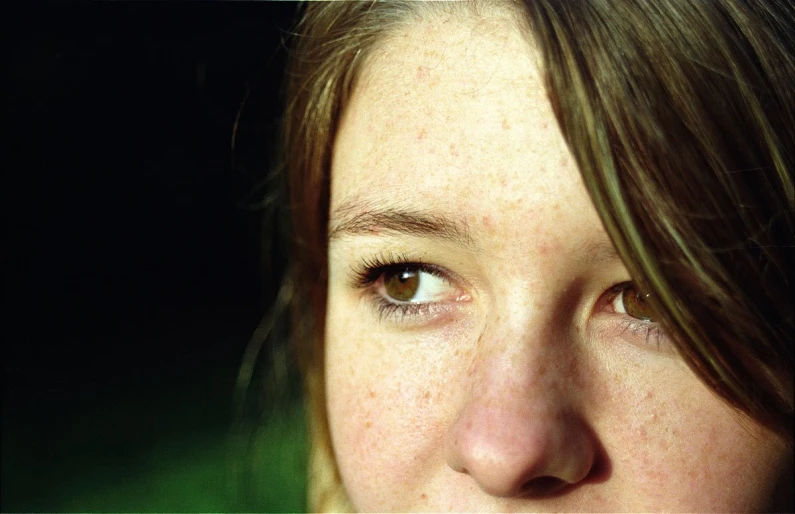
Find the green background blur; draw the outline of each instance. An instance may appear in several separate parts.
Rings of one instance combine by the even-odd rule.
[[[8,214],[8,244],[4,246],[4,379],[2,413],[2,512],[180,512],[303,511],[307,446],[298,395],[261,400],[275,390],[253,383],[242,424],[233,424],[235,380],[248,341],[271,302],[279,280],[280,256],[276,248],[261,244],[275,223],[256,208],[258,185],[278,161],[272,151],[280,113],[284,55],[283,41],[296,11],[296,5],[284,2],[27,2],[24,11],[6,12],[9,88],[2,102],[12,126],[3,158],[3,204]],[[268,374],[268,348],[255,376]]]

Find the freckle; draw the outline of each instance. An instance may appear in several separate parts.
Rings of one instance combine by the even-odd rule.
[[[503,130],[507,130],[510,129],[510,125],[507,119],[503,118],[502,122],[502,126]]]
[[[563,157],[560,161],[560,165],[561,167],[565,167],[568,165],[568,161],[569,162],[567,157]]]
[[[548,128],[548,121],[547,123],[546,121],[542,123],[542,128],[544,129]]]
[[[376,397],[376,393],[372,390],[367,391],[369,392],[369,397],[374,398]]]
[[[417,79],[422,80],[428,77],[428,68],[424,66],[420,65],[421,66],[418,66],[416,75]]]
[[[424,493],[423,492],[420,496],[421,499],[423,500],[427,500],[427,495]]]
[[[425,128],[423,128],[418,132],[417,136],[417,140],[421,140],[425,137],[427,132]]]
[[[459,152],[454,144],[451,143],[450,146],[450,154],[457,157],[459,154]]]
[[[371,421],[367,421],[365,424],[365,428],[368,429],[372,427],[372,423]]]

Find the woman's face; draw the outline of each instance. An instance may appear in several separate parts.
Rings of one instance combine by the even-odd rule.
[[[698,381],[651,322],[601,224],[559,130],[543,88],[533,49],[518,29],[497,14],[475,20],[459,18],[419,22],[393,34],[369,59],[346,109],[334,147],[331,188],[328,309],[326,331],[326,383],[331,434],[338,466],[352,504],[359,510],[571,511],[600,510],[742,511],[763,508],[785,457],[778,439],[738,415]]]

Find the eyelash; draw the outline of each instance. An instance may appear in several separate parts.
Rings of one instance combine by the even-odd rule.
[[[385,298],[374,286],[384,274],[408,268],[417,271],[431,274],[449,282],[449,273],[437,266],[424,263],[416,258],[412,259],[403,254],[382,253],[363,260],[353,269],[354,277],[354,287],[365,292],[375,308],[380,320],[390,319],[400,322],[408,318],[431,315],[435,307],[433,302],[399,302]],[[667,337],[658,323],[626,316],[618,322],[620,335],[629,332],[633,338],[642,339],[648,345],[652,339],[658,348]],[[633,283],[628,281],[617,284],[609,289],[606,304],[610,305]]]
[[[650,339],[654,341],[659,349],[666,337],[661,327],[657,323],[633,319],[624,319],[620,321],[620,333],[630,332],[634,338],[643,339],[646,345],[650,344]]]

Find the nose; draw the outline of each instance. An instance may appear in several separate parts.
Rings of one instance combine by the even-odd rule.
[[[447,463],[453,470],[469,475],[485,493],[498,497],[541,497],[554,494],[595,474],[598,443],[593,432],[580,415],[573,399],[577,391],[568,384],[574,378],[567,375],[572,366],[560,366],[552,361],[566,357],[545,356],[543,351],[528,352],[521,356],[499,355],[481,360],[470,374],[469,392],[447,434],[445,452]]]

